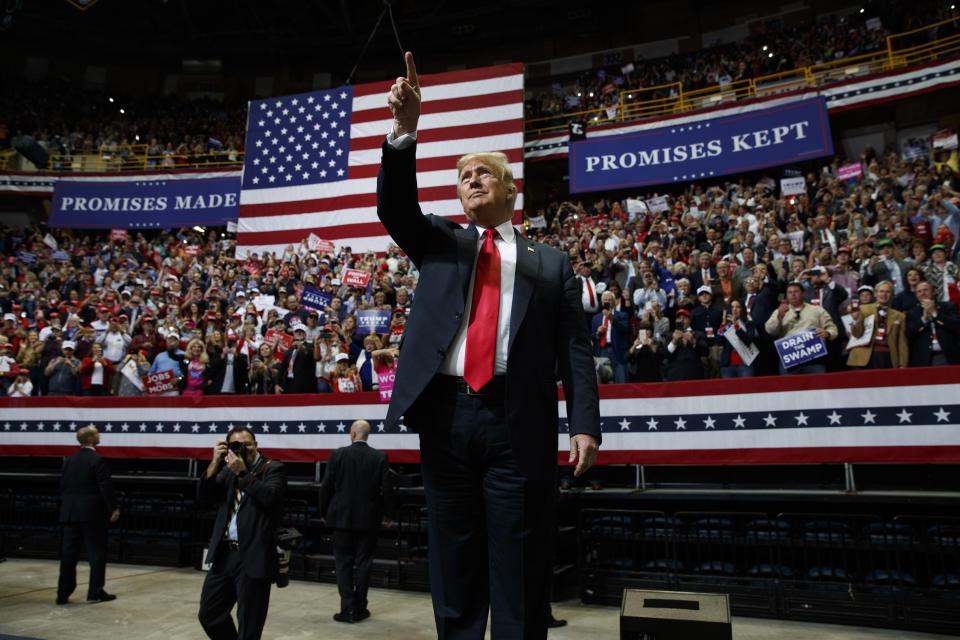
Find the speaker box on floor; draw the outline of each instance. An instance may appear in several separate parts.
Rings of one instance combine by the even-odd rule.
[[[729,594],[715,594],[668,591],[650,591],[634,589],[625,589],[621,606],[620,625],[620,640],[731,640],[732,636]]]

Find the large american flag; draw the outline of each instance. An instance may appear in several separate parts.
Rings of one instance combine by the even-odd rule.
[[[356,252],[367,250],[383,251],[391,240],[376,217],[376,178],[380,163],[382,143],[393,123],[385,101],[392,80],[250,102],[248,114],[245,161],[239,210],[237,256],[243,258],[252,253],[281,252],[289,245],[297,245],[312,233],[339,246],[348,245]],[[420,76],[423,105],[419,124],[417,163],[420,203],[424,212],[439,214],[461,222],[465,220],[456,192],[456,160],[463,154],[476,151],[502,151],[508,156],[519,191],[514,218],[519,223],[523,205],[523,65],[519,63]]]

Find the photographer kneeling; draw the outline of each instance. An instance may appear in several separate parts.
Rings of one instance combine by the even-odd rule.
[[[206,560],[212,565],[204,581],[198,617],[207,635],[214,640],[233,638],[248,640],[260,638],[267,614],[271,586],[277,574],[278,566],[275,533],[280,522],[287,483],[286,470],[281,462],[269,460],[258,452],[255,437],[247,426],[234,426],[229,433],[227,441],[219,440],[214,447],[212,459],[199,483],[199,501],[204,502],[221,502],[214,525]],[[236,603],[239,632],[229,613]]]

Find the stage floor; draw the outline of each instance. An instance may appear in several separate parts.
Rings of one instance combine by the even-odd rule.
[[[106,590],[119,598],[109,603],[87,604],[85,583],[80,585],[67,606],[54,605],[58,568],[57,561],[10,559],[0,564],[0,638],[4,635],[46,640],[73,640],[137,638],[143,640],[174,640],[203,638],[203,633],[195,617],[204,573],[188,568],[174,569],[132,565],[108,565]],[[393,640],[416,640],[436,638],[428,594],[372,588],[369,597],[372,618],[357,624],[337,623],[331,619],[340,604],[335,585],[294,581],[286,589],[273,589],[264,637],[279,640],[302,640],[318,638],[389,638]],[[814,637],[819,640],[938,639],[952,636],[739,617],[734,619],[733,634],[737,640],[807,640]],[[583,605],[576,599],[554,604],[554,616],[568,620],[568,626],[550,631],[551,640],[618,637],[619,622],[617,608]],[[78,579],[84,579],[88,568],[82,562],[78,567]]]

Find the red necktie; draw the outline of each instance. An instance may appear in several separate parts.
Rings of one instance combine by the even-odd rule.
[[[485,229],[484,239],[478,256],[467,336],[464,370],[464,379],[473,390],[480,390],[493,378],[497,328],[500,302],[500,255],[494,241],[498,233],[495,229]]]
[[[589,301],[591,309],[595,306],[595,298],[593,289],[591,284],[589,278],[584,279],[586,285],[589,297]]]
[[[603,321],[603,333],[601,334],[600,343],[601,347],[605,347],[607,343],[607,335],[609,328],[609,318],[605,317]]]

